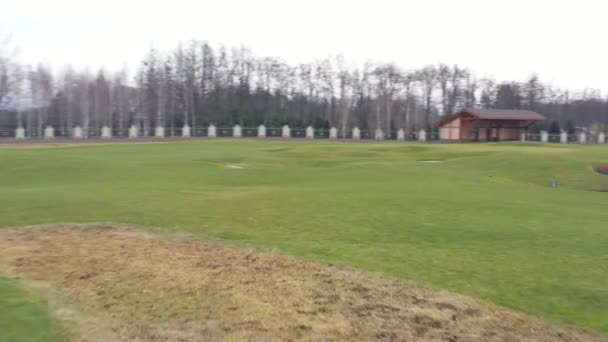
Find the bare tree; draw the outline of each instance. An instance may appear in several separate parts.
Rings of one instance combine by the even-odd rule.
[[[15,61],[16,51],[11,46],[11,39],[10,35],[3,36],[0,31],[0,111],[4,108],[15,107],[10,104],[12,99],[20,90],[21,83],[23,79],[23,74],[20,65]]]
[[[91,83],[92,76],[90,75],[89,71],[85,69],[83,72],[79,73],[75,81],[77,86],[78,91],[77,96],[77,106],[79,110],[80,114],[79,122],[82,126],[86,135],[88,135],[88,132],[91,127],[91,103],[93,91]]]
[[[537,75],[533,74],[526,82],[524,86],[525,96],[525,106],[529,109],[536,110],[538,105],[542,98],[544,94],[544,88],[540,82]],[[596,94],[595,98],[602,97]]]
[[[206,42],[204,42],[201,47],[201,65],[200,96],[200,108],[202,115],[208,119],[210,114],[209,101],[211,95],[215,90],[215,83],[214,81],[216,76],[215,69],[216,67],[215,54],[212,47]]]
[[[481,96],[480,100],[482,108],[493,108],[495,102],[496,96],[496,83],[493,79],[485,78],[480,81],[481,85]]]
[[[136,111],[143,123],[144,134],[149,134],[150,125],[161,125],[173,128],[186,124],[193,126],[210,124],[275,125],[338,127],[343,135],[350,128],[356,125],[365,130],[380,128],[389,133],[396,128],[414,129],[427,128],[438,114],[447,115],[460,108],[480,106],[486,108],[533,109],[560,123],[562,127],[589,126],[608,121],[608,100],[600,92],[590,89],[580,92],[554,89],[544,84],[535,75],[522,82],[498,82],[492,78],[478,79],[470,70],[456,66],[428,65],[420,69],[403,72],[396,64],[367,62],[358,68],[347,63],[343,57],[328,58],[294,66],[274,57],[256,57],[247,47],[229,48],[215,48],[206,42],[193,41],[166,53],[152,49],[145,55],[132,83],[126,70],[115,73],[100,71],[93,76],[86,70],[64,69],[56,78],[48,66],[21,68],[17,62],[5,36],[0,41],[0,125],[26,125],[29,130],[42,130],[44,125],[70,129],[77,124],[93,130],[104,124],[122,130],[131,122],[130,112]]]
[[[444,116],[450,114],[448,109],[449,93],[448,85],[449,81],[452,76],[452,72],[448,66],[444,64],[440,64],[437,69],[436,76],[438,84],[439,82],[441,93],[441,102],[442,112]]]
[[[425,119],[424,125],[429,126],[431,122],[432,118],[432,105],[433,93],[437,82],[438,74],[436,67],[432,65],[430,65],[421,69],[418,73],[418,78],[422,85],[425,108]]]
[[[319,78],[321,89],[322,97],[325,109],[324,114],[325,119],[331,127],[335,121],[335,98],[336,90],[335,79],[333,67],[330,59],[325,59],[317,64],[317,75]]]
[[[466,76],[465,87],[465,91],[464,97],[465,95],[464,106],[466,108],[471,108],[477,106],[477,98],[478,82],[476,78],[470,73],[472,72],[467,72],[465,78]]]
[[[385,123],[384,127],[389,135],[393,127],[391,123],[392,119],[393,98],[399,92],[400,88],[402,75],[399,69],[394,64],[388,63],[377,67],[374,73],[377,79],[378,89],[378,95],[381,99],[379,98],[384,105],[385,115]]]
[[[54,88],[52,72],[46,65],[39,64],[36,70],[29,69],[28,76],[29,89],[32,95],[35,114],[35,128],[38,132],[42,132],[44,124],[48,123],[47,119],[49,108],[54,97]],[[28,121],[28,129],[33,129],[31,117]]]
[[[126,83],[128,74],[126,68],[124,68],[113,75],[112,84],[113,114],[114,119],[113,121],[118,129],[122,131],[128,124],[127,119],[127,115],[130,109],[129,100],[128,87]]]
[[[59,100],[56,109],[59,115],[57,124],[71,134],[74,123],[74,109],[75,97],[77,90],[75,82],[75,71],[71,66],[67,66],[62,72],[59,78],[58,90],[59,94],[55,97]]]
[[[98,73],[93,85],[94,92],[93,103],[93,122],[96,127],[99,127],[110,124],[112,118],[111,117],[112,110],[111,109],[111,95],[110,84],[106,75],[106,73],[102,68]]]
[[[416,77],[415,73],[411,72],[406,72],[401,79],[404,90],[404,107],[403,111],[404,115],[403,121],[404,129],[409,132],[411,129],[411,119],[412,105],[416,100],[416,99],[413,93],[413,88],[416,81]]]
[[[353,78],[345,64],[344,58],[341,55],[336,58],[337,75],[339,88],[338,113],[338,119],[342,136],[346,136],[346,131],[349,120],[351,110],[353,94]]]
[[[448,115],[452,114],[457,106],[465,102],[463,98],[464,93],[462,90],[462,83],[467,78],[468,70],[460,68],[456,65],[450,68],[446,65],[440,64],[437,70],[437,80],[439,84],[441,92],[442,114],[444,115]]]

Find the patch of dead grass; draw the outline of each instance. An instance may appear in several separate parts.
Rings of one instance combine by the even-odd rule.
[[[23,284],[48,293],[54,313],[72,333],[74,340],[99,341],[296,340],[417,340],[440,341],[578,341],[601,340],[600,336],[549,323],[461,296],[418,288],[400,281],[383,279],[361,272],[336,268],[277,253],[257,250],[199,239],[191,235],[156,233],[111,224],[57,224],[4,230],[0,230],[0,272],[19,279]]]

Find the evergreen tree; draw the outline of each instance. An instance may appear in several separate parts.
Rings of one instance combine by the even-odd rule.
[[[575,132],[575,128],[573,124],[569,119],[566,123],[565,127],[565,131],[569,134],[574,134]]]
[[[557,134],[561,133],[561,129],[558,121],[553,121],[550,126],[549,131],[550,134]]]

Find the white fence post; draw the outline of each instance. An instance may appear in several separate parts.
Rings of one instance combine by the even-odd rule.
[[[137,138],[138,136],[138,130],[136,126],[135,125],[131,125],[129,128],[128,138]]]
[[[568,136],[567,132],[566,132],[562,130],[560,134],[560,143],[567,143],[568,141]]]
[[[77,125],[77,126],[73,128],[73,135],[72,133],[73,138],[78,139],[82,139],[83,137],[83,131],[81,127],[82,126]]]
[[[308,126],[306,129],[306,138],[309,139],[314,139],[314,128],[312,126]]]
[[[109,127],[108,127],[104,125],[101,130],[101,138],[104,139],[108,139],[112,138],[112,133]]]
[[[15,136],[16,139],[25,139],[25,129],[21,126],[16,129]]]
[[[337,139],[337,128],[333,127],[331,127],[329,133],[329,139]]]
[[[546,143],[548,142],[548,132],[543,130],[543,131],[540,132],[541,136],[541,142]]]
[[[604,132],[600,132],[598,135],[598,144],[605,144],[606,142],[606,137]]]
[[[234,126],[233,131],[233,136],[234,138],[238,138],[242,137],[242,131],[241,126],[237,124],[237,125]]]
[[[382,129],[378,128],[375,130],[375,134],[374,136],[375,140],[383,140],[383,138],[384,138]]]
[[[586,137],[586,133],[582,132],[584,133],[580,133],[579,138],[579,143],[584,144],[585,144],[587,139]]]
[[[418,134],[418,141],[423,142],[425,142],[427,139],[427,134],[425,130],[423,129],[421,129]]]
[[[159,125],[155,127],[155,137],[158,138],[164,138],[165,136],[165,131],[164,126]]]
[[[284,125],[282,128],[282,137],[285,138],[291,138],[291,136],[290,129],[288,125]]]
[[[360,130],[356,125],[353,129],[352,138],[354,140],[359,140],[360,138]]]
[[[44,138],[47,139],[53,139],[54,137],[54,128],[50,125],[46,127],[44,131]]]
[[[191,137],[191,129],[189,125],[187,124],[185,124],[182,129],[182,138],[187,138]]]
[[[403,129],[399,129],[397,133],[397,140],[400,141],[404,141],[405,139],[405,131]]]
[[[266,127],[264,125],[260,125],[258,128],[258,138],[265,138],[266,136]]]
[[[216,127],[217,126],[211,125],[208,128],[208,135],[207,133],[208,138],[215,138],[217,136]]]

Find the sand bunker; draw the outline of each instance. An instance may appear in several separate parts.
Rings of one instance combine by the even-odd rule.
[[[244,166],[240,165],[236,165],[228,164],[230,165],[226,165],[226,167],[233,169],[244,169]]]
[[[601,340],[600,336],[549,323],[458,295],[422,289],[400,281],[381,278],[361,272],[328,266],[277,253],[230,245],[215,241],[201,240],[191,235],[148,232],[123,226],[104,224],[63,224],[0,230],[0,273],[17,278],[22,284],[47,295],[51,302],[52,311],[78,341],[171,341],[232,340],[384,340],[467,341],[579,341]]]
[[[440,163],[445,161],[442,160],[418,160],[419,162],[428,163]]]

